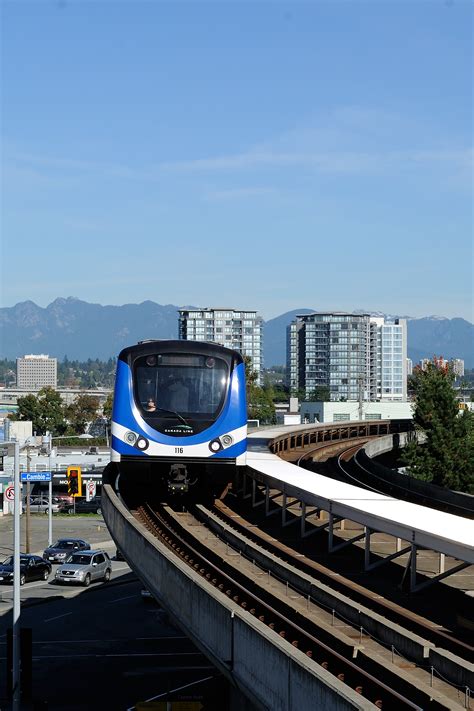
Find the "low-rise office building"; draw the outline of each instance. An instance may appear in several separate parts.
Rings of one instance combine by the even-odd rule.
[[[98,398],[101,407],[109,395],[113,392],[112,388],[81,389],[79,388],[56,388],[57,393],[60,395],[62,400],[65,405],[71,405],[80,395],[88,395]],[[25,395],[32,395],[37,397],[42,388],[16,388],[0,388],[0,407],[13,412],[16,411],[17,402],[18,398],[25,397]]]
[[[57,388],[57,359],[44,354],[37,355],[31,354],[16,359],[17,379],[17,387],[21,389],[40,389],[44,387],[48,387]]]
[[[311,424],[315,422],[326,423],[349,421],[384,420],[388,419],[393,420],[404,419],[411,420],[413,416],[413,402],[364,402],[360,408],[358,402],[348,401],[346,402],[302,402],[300,406],[301,422]]]

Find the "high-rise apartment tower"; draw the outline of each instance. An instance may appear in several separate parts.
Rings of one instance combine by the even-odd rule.
[[[236,350],[251,358],[253,368],[257,375],[257,383],[261,383],[263,363],[262,330],[262,319],[258,316],[256,311],[238,310],[227,308],[206,308],[202,309],[179,309],[179,339],[184,340],[211,341]]]
[[[389,323],[366,314],[332,313],[320,312],[297,316],[287,329],[287,367],[288,383],[292,392],[304,390],[307,396],[321,388],[329,391],[331,401],[373,401],[382,400],[405,401],[406,397],[407,354],[406,321],[401,319]]]

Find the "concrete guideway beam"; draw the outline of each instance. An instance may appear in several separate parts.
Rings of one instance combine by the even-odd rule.
[[[173,554],[150,533],[143,528],[123,505],[110,485],[105,484],[102,491],[103,512],[110,532],[117,546],[126,552],[132,567],[141,580],[209,659],[250,702],[256,711],[267,709],[274,711],[298,711],[304,708],[323,708],[329,711],[356,709],[367,711],[375,708],[374,704],[349,687],[274,632],[248,612],[235,605],[231,600]]]

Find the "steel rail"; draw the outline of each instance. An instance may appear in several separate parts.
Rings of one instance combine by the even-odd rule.
[[[315,636],[320,630],[315,629],[310,633],[289,617],[295,616],[295,611],[290,606],[268,592],[264,599],[262,591],[257,589],[255,582],[230,567],[223,559],[204,543],[196,541],[184,527],[178,526],[176,520],[170,517],[162,506],[158,511],[147,505],[143,505],[133,512],[146,528],[155,535],[172,551],[215,587],[225,594],[234,602],[274,630],[282,639],[286,639],[291,645],[303,651],[311,658],[344,682],[383,709],[420,708],[417,703],[382,682]],[[413,689],[413,699],[417,694],[418,689]],[[420,692],[420,696],[426,701],[425,695]],[[312,627],[306,619],[305,625]],[[301,615],[296,617],[301,623]]]
[[[339,574],[335,575],[331,569],[306,557],[302,558],[301,553],[263,532],[240,514],[221,501],[216,500],[213,507],[215,514],[225,521],[227,526],[237,531],[248,540],[281,559],[306,575],[313,576],[337,593],[342,593],[355,602],[361,604],[411,632],[420,636],[439,647],[447,650],[468,662],[474,662],[474,646],[468,644],[437,624],[371,591]]]

